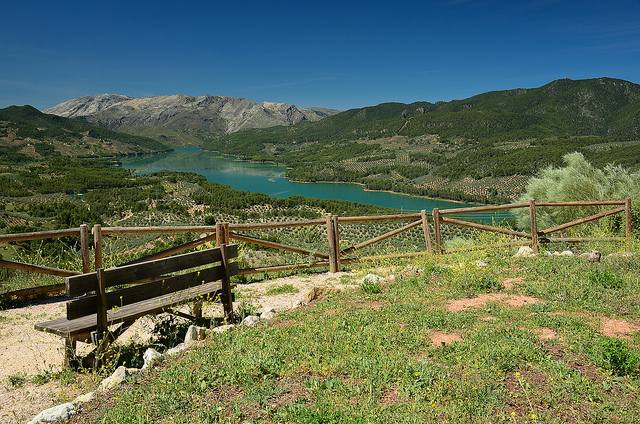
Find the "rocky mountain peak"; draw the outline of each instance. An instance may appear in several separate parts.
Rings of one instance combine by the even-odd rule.
[[[248,99],[223,96],[206,95],[197,97],[185,95],[155,96],[138,98],[113,94],[101,94],[93,96],[86,96],[66,101],[43,112],[65,117],[78,118],[96,125],[114,130],[123,130],[129,132],[139,132],[142,127],[160,127],[178,130],[205,130],[216,134],[231,133],[250,128],[263,128],[275,126],[288,126],[305,120],[317,121],[338,111],[318,108],[299,109],[293,104],[269,102],[256,103]]]

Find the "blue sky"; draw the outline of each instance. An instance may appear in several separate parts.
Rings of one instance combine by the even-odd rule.
[[[214,1],[37,1],[24,0],[3,2],[0,44],[0,107],[30,104],[41,110],[72,98],[103,93],[117,93],[136,97],[177,94],[200,95],[209,94],[248,98],[257,102],[268,101],[292,103],[303,107],[320,106],[343,110],[394,101],[403,102],[461,99],[487,91],[540,86],[559,78],[583,79],[606,76],[640,83],[640,0],[584,1],[535,0],[367,1]]]

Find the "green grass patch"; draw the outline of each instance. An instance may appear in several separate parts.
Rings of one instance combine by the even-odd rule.
[[[265,293],[265,295],[269,296],[283,294],[298,293],[299,291],[298,289],[291,284],[285,284],[277,286],[272,286],[267,289]]]

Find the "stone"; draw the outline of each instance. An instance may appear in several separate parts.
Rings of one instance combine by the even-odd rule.
[[[184,342],[186,345],[199,340],[203,340],[206,336],[206,328],[192,325],[188,329],[185,338]]]
[[[410,279],[417,277],[423,272],[418,268],[414,266],[409,265],[399,272],[401,278]]]
[[[76,410],[75,406],[71,403],[63,403],[65,404],[58,405],[48,409],[41,412],[28,423],[33,424],[45,422],[50,422],[63,420],[67,420],[76,414]]]
[[[514,256],[515,257],[531,257],[535,256],[535,254],[532,248],[528,246],[521,246],[518,251]]]
[[[257,316],[251,315],[244,318],[240,325],[246,327],[255,327],[260,320],[261,319]]]
[[[368,282],[371,283],[382,283],[384,280],[384,278],[379,276],[375,274],[367,274],[366,276],[362,278],[361,282],[364,283]]]
[[[270,307],[265,307],[260,310],[261,311],[259,319],[264,320],[269,320],[273,318],[275,316],[276,312],[274,308]]]
[[[315,300],[322,298],[331,293],[336,293],[341,291],[337,288],[319,287],[314,287],[310,290],[304,296],[304,302],[308,304]]]
[[[187,348],[187,346],[185,343],[181,343],[166,351],[164,355],[166,356],[170,356],[175,355],[181,352]]]
[[[601,252],[600,252],[596,250],[592,250],[590,253],[588,260],[587,258],[588,263],[595,263],[600,262],[601,258]]]
[[[490,265],[488,263],[482,260],[479,260],[475,262],[476,266],[480,268],[486,268]]]
[[[92,401],[96,399],[97,396],[95,392],[90,392],[79,396],[70,403],[74,404],[75,406],[79,406]]]
[[[574,254],[573,252],[569,250],[566,250],[559,253],[559,256],[574,256]]]
[[[111,389],[117,386],[123,382],[129,374],[127,368],[123,366],[119,366],[110,377],[108,377],[101,382],[98,388],[98,391],[106,391]]]
[[[214,328],[208,331],[214,334],[220,334],[231,330],[236,327],[235,326],[234,324],[225,324],[227,325],[222,325]]]
[[[142,369],[150,368],[154,366],[158,363],[164,360],[164,355],[152,348],[148,348],[145,352],[143,356],[144,362]]]

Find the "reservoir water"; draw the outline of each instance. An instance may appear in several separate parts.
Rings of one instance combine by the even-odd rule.
[[[399,209],[404,212],[413,212],[425,209],[428,213],[434,208],[445,209],[465,207],[474,205],[441,200],[376,191],[365,191],[361,185],[346,183],[304,183],[292,182],[285,177],[286,167],[267,163],[250,162],[213,152],[203,151],[197,148],[179,148],[167,153],[121,157],[122,167],[140,172],[154,172],[162,170],[192,172],[205,176],[207,180],[227,185],[237,190],[265,193],[270,196],[282,198],[294,195],[324,199],[334,199],[351,201]],[[491,221],[491,214],[470,214],[469,216],[482,221]],[[493,217],[497,220],[508,218],[509,213]]]

